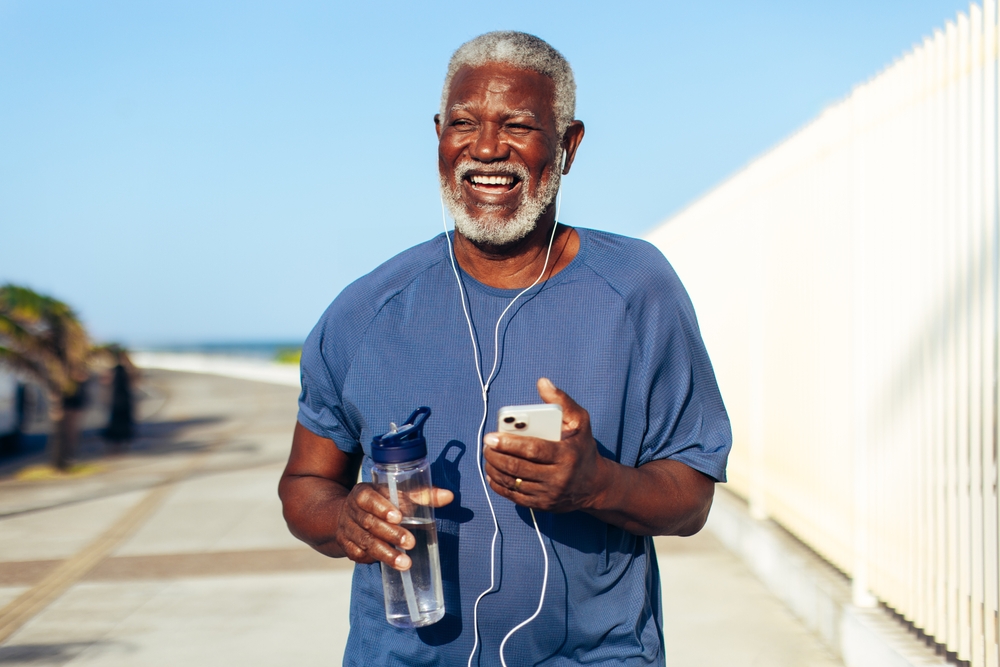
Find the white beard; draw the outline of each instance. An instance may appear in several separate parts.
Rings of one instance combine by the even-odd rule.
[[[466,162],[456,165],[454,177],[455,187],[450,188],[444,175],[440,177],[442,198],[455,223],[455,229],[470,241],[495,246],[503,246],[522,239],[535,229],[538,219],[555,198],[559,189],[561,174],[557,165],[561,164],[562,152],[561,146],[552,165],[547,171],[545,182],[534,196],[529,195],[530,175],[523,165],[515,164],[489,165]],[[521,182],[522,192],[518,205],[512,217],[506,219],[502,214],[505,208],[497,205],[479,205],[480,214],[476,218],[468,213],[461,195],[462,182],[467,172],[474,169],[482,173],[515,175]]]

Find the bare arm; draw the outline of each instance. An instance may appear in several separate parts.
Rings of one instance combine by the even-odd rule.
[[[278,492],[283,505],[283,514],[292,534],[318,551],[332,557],[347,557],[358,563],[384,562],[398,569],[409,569],[410,559],[396,548],[412,548],[415,542],[412,534],[399,525],[402,517],[398,509],[369,483],[356,483],[362,456],[351,457],[339,449],[332,440],[318,436],[297,422],[295,429],[290,457],[279,483]],[[452,500],[453,494],[448,490],[435,489],[431,496],[432,506],[443,506]]]
[[[714,480],[678,461],[656,460],[636,468],[624,466],[601,456],[592,435],[588,413],[566,394],[544,379],[539,381],[539,393],[545,402],[561,404],[563,411],[562,441],[554,442],[510,434],[490,433],[484,438],[486,467],[492,489],[520,505],[555,512],[583,510],[608,523],[638,535],[692,535],[702,528],[707,518],[714,494]]]
[[[583,510],[606,522],[638,535],[672,535],[689,536],[698,532],[706,522],[714,495],[715,480],[678,461],[666,460],[653,461],[637,468],[622,465],[601,457],[607,480],[598,486],[604,490]]]

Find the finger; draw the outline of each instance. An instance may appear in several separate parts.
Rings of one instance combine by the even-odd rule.
[[[498,480],[488,476],[487,479],[491,489],[499,495],[513,501],[514,499],[514,491],[509,487],[499,482]]]
[[[341,546],[349,559],[354,562],[364,564],[370,564],[376,562],[374,558],[370,556],[367,552],[351,540],[345,539],[341,541]]]
[[[400,548],[376,536],[374,532],[365,530],[358,525],[346,536],[346,540],[354,544],[369,557],[400,570],[408,569],[411,564],[410,558],[400,551]],[[415,540],[408,532],[406,537],[403,541],[406,545],[399,545],[405,548],[414,548]]]
[[[498,480],[488,477],[487,480],[493,490],[498,494],[516,503],[527,506],[531,504],[534,500],[531,494],[531,484],[537,489],[537,484],[527,482],[522,480],[521,485],[516,485],[516,480],[511,481],[508,486]]]
[[[561,405],[563,413],[563,431],[573,430],[578,428],[588,417],[588,413],[565,392],[558,388],[547,378],[542,377],[536,382],[539,395],[545,403]]]
[[[454,493],[446,489],[434,487],[413,491],[407,495],[414,504],[435,507],[442,507],[451,503],[454,499]]]
[[[523,482],[532,481],[532,482],[545,479],[545,471],[540,468],[527,468],[524,470],[512,470],[498,468],[487,462],[484,467],[484,471],[501,485],[514,489],[516,479],[521,478]]]
[[[542,377],[538,379],[536,384],[539,395],[545,403],[560,405],[563,409],[564,413],[568,410],[581,410],[580,406],[566,393],[557,387],[547,378]]]
[[[414,538],[410,532],[398,525],[387,522],[374,515],[364,511],[352,508],[349,517],[355,526],[348,537],[363,547],[368,546],[363,535],[367,535],[390,544],[405,548],[412,548],[415,542]]]
[[[356,506],[365,512],[376,516],[391,523],[398,524],[402,519],[402,514],[389,500],[379,493],[369,484],[358,484],[351,495]]]
[[[495,432],[487,434],[484,438],[484,456],[489,456],[490,452],[500,452],[509,456],[541,464],[551,464],[556,460],[558,443],[532,437]]]
[[[526,494],[525,487],[529,483],[523,479],[521,484],[517,484],[517,478],[513,478],[506,475],[491,475],[487,477],[491,484],[492,488],[499,493],[513,499],[514,494],[519,493]]]
[[[412,564],[411,559],[404,553],[383,543],[379,542],[372,545],[366,552],[373,556],[378,561],[400,571],[408,570]]]
[[[512,479],[516,478],[529,479],[533,481],[538,481],[550,478],[559,471],[553,465],[536,463],[515,457],[508,456],[495,451],[490,457],[484,457],[486,467]]]
[[[484,467],[484,472],[489,482],[494,485],[504,489],[512,487],[514,478],[504,472],[498,470],[487,463]]]
[[[398,570],[405,570],[412,566],[412,560],[405,554],[381,541],[371,539],[369,536],[356,541],[348,538],[342,541],[342,545],[347,556],[353,561],[358,563],[367,564],[382,562]]]
[[[486,475],[486,480],[490,488],[499,495],[507,498],[507,488],[502,485],[497,483],[490,475]]]

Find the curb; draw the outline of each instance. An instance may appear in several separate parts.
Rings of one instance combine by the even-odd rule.
[[[771,520],[756,520],[751,517],[745,502],[723,488],[718,488],[706,527],[729,549],[745,561],[755,575],[843,661],[846,667],[951,667],[934,650],[913,634],[884,608],[864,609],[851,604],[850,580],[807,547],[792,537]]]

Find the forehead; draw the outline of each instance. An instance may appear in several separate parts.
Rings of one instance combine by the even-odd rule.
[[[497,63],[489,63],[476,67],[465,66],[456,73],[451,82],[446,111],[450,114],[456,106],[470,110],[484,111],[489,110],[505,111],[520,110],[530,111],[541,119],[551,120],[554,116],[555,85],[551,78],[537,72]]]

